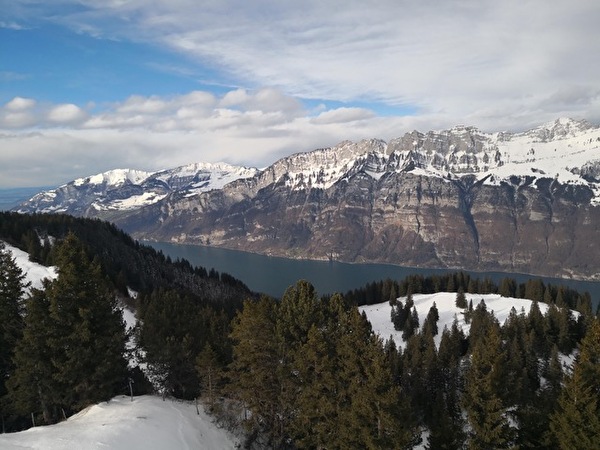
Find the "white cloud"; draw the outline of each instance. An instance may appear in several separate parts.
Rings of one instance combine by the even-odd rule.
[[[0,113],[5,120],[0,123],[0,179],[3,185],[57,185],[79,177],[111,169],[124,167],[154,170],[201,161],[212,162],[222,161],[253,166],[265,166],[290,153],[309,150],[326,145],[333,145],[344,139],[361,139],[366,137],[381,136],[392,128],[397,131],[391,137],[404,132],[397,119],[382,120],[367,110],[344,108],[324,112],[315,120],[296,99],[288,98],[273,88],[254,92],[231,91],[218,98],[209,93],[197,92],[175,97],[135,97],[110,105],[97,112],[85,111],[75,105],[38,105],[22,111],[8,111],[6,104]],[[242,101],[230,103],[235,96]],[[12,100],[11,107],[20,103]],[[9,116],[13,122],[6,124]]]
[[[36,5],[35,13],[94,36],[155,44],[183,54],[192,61],[224,74],[244,88],[223,99],[225,107],[264,110],[256,93],[249,99],[246,89],[258,92],[265,86],[276,86],[275,94],[283,92],[292,97],[368,103],[380,102],[389,106],[409,107],[422,115],[445,115],[455,123],[473,117],[477,125],[494,119],[518,128],[525,113],[540,114],[538,121],[556,117],[564,109],[560,101],[552,103],[554,93],[575,88],[588,93],[594,90],[600,77],[600,29],[596,22],[600,14],[600,2],[589,0],[559,0],[548,4],[546,0],[470,1],[405,1],[385,0],[367,5],[359,0],[287,2],[266,0],[259,3],[228,0],[207,3],[187,0],[141,0],[98,2],[91,0],[72,0],[81,7],[68,9],[42,4]],[[592,97],[579,102],[573,113],[595,119],[599,114]],[[137,106],[146,108],[161,107],[151,103]],[[503,108],[494,108],[495,103],[503,103]]]
[[[265,165],[290,152],[331,145],[345,139],[378,138],[391,139],[414,129],[425,131],[465,123],[490,131],[509,129],[515,132],[565,115],[600,122],[600,58],[595,57],[600,53],[600,2],[588,0],[534,0],[482,1],[385,0],[367,5],[359,0],[295,2],[226,0],[207,2],[184,0],[116,0],[110,1],[72,0],[79,7],[60,9],[49,2],[36,4],[31,16],[44,17],[97,37],[127,40],[177,51],[212,73],[221,73],[241,88],[219,94],[197,91],[177,96],[132,96],[115,104],[90,106],[45,104],[17,97],[0,108],[0,141],[3,151],[0,157],[0,171],[4,168],[5,148],[38,161],[39,172],[58,164],[53,183],[115,167],[161,168],[196,161],[225,161],[253,165]],[[377,104],[415,111],[406,117],[378,116]],[[24,24],[29,7],[21,6],[15,16]],[[298,99],[313,100],[319,105],[311,111]],[[328,108],[330,102],[348,107]],[[59,157],[67,162],[52,162]],[[1,171],[0,180],[9,174]],[[354,104],[374,106],[358,108]]]
[[[48,120],[53,123],[58,124],[72,124],[78,122],[80,122],[86,118],[87,114],[80,108],[76,105],[72,104],[62,104],[51,108],[47,115]]]
[[[36,105],[36,101],[32,99],[20,97],[16,97],[12,99],[12,100],[5,104],[4,108],[9,111],[21,111],[32,108]]]
[[[363,108],[348,108],[345,107],[323,112],[313,119],[312,122],[317,124],[340,123],[349,122],[373,118],[375,114],[371,111]]]

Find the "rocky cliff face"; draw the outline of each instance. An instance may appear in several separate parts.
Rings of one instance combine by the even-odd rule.
[[[526,272],[539,275],[600,279],[600,129],[583,122],[562,119],[524,133],[483,133],[472,127],[456,127],[450,130],[425,133],[413,132],[389,142],[370,140],[357,143],[343,142],[335,147],[290,156],[249,178],[239,179],[220,188],[192,195],[175,192],[153,204],[112,217],[117,224],[141,239],[219,246],[288,257],[365,262],[385,262],[410,266],[463,268],[473,270]]]

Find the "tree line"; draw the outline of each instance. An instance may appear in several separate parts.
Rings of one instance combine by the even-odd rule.
[[[561,285],[545,284],[540,278],[533,278],[523,283],[517,283],[515,279],[508,277],[503,278],[498,285],[489,276],[481,279],[464,272],[460,271],[441,275],[410,275],[399,281],[388,279],[372,282],[363,287],[348,291],[344,296],[350,302],[359,306],[368,305],[390,300],[410,294],[430,294],[438,292],[460,292],[475,294],[499,294],[506,297],[522,298],[569,308],[587,315],[592,314],[592,300],[589,292],[582,293],[574,289]]]

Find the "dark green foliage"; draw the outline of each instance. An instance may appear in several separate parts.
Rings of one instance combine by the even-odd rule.
[[[6,388],[5,383],[13,375],[15,368],[13,359],[17,343],[21,337],[24,325],[22,316],[23,308],[23,297],[25,289],[24,275],[16,263],[9,251],[5,249],[4,244],[0,241],[0,417],[5,418],[7,409]]]
[[[231,337],[234,343],[233,350],[233,361],[230,367],[231,376],[235,381],[230,387],[233,397],[241,402],[246,408],[252,412],[248,420],[250,429],[265,433],[273,433],[275,440],[280,440],[282,431],[279,400],[280,384],[278,369],[278,345],[274,338],[275,334],[276,304],[274,300],[263,296],[259,301],[246,301],[242,310],[233,321]]]
[[[120,392],[126,383],[125,336],[123,319],[113,294],[97,263],[90,261],[81,243],[74,235],[70,234],[57,249],[56,258],[58,279],[44,284],[44,291],[36,291],[27,305],[26,324],[22,340],[18,344],[15,360],[17,364],[14,379],[10,380],[11,394],[20,413],[41,411],[47,422],[56,421],[60,416],[57,412],[71,413],[91,404],[108,399]]]
[[[401,448],[412,438],[410,418],[387,359],[394,356],[395,350],[388,347],[385,351],[381,341],[374,335],[366,318],[354,307],[349,307],[338,294],[324,301],[317,298],[313,287],[305,281],[301,281],[289,288],[279,304],[265,298],[258,302],[246,302],[243,311],[238,314],[233,326],[234,358],[230,368],[230,375],[235,381],[230,387],[233,397],[240,399],[251,412],[248,422],[250,429],[265,435],[267,444],[272,448],[284,448],[290,441],[299,448]]]
[[[552,434],[560,449],[567,450],[589,449],[597,447],[600,439],[600,321],[596,319],[591,322],[589,329],[581,343],[580,352],[574,365],[572,375],[568,376],[559,398],[556,412],[552,415],[550,427]]]
[[[54,370],[52,359],[54,350],[50,344],[52,337],[55,332],[52,319],[50,315],[50,301],[43,290],[33,290],[32,294],[26,304],[25,326],[22,338],[17,345],[14,359],[16,367],[14,374],[7,383],[12,404],[16,414],[27,415],[33,412],[41,415],[45,423],[55,423],[60,416],[57,405],[57,394],[58,388],[53,376]]]
[[[200,391],[200,382],[196,365],[196,358],[208,343],[220,361],[229,362],[231,349],[227,336],[229,332],[229,319],[225,312],[215,310],[188,294],[182,294],[178,291],[160,289],[140,298],[138,313],[142,323],[139,330],[138,342],[145,352],[145,358],[154,383],[163,394],[190,399],[196,397]]]
[[[227,274],[221,274],[213,269],[209,272],[203,267],[194,267],[186,260],[172,261],[162,253],[139,243],[110,223],[94,219],[77,218],[60,214],[39,214],[25,215],[7,212],[0,212],[0,238],[24,250],[31,250],[30,259],[49,265],[56,265],[56,254],[51,245],[40,246],[40,240],[45,240],[49,244],[48,236],[61,240],[71,232],[82,242],[89,254],[96,258],[102,269],[103,274],[111,280],[113,287],[119,288],[125,295],[127,286],[139,292],[148,293],[161,288],[173,289],[202,298],[204,303],[218,309],[224,309],[232,318],[246,297],[253,295],[242,282]]]
[[[510,278],[503,278],[501,282],[499,287],[498,292],[501,296],[508,297],[515,297],[517,288],[515,280]]]
[[[438,325],[437,325],[439,318],[439,312],[437,308],[436,303],[434,302],[428,313],[425,320],[423,324],[423,330],[424,334],[430,333],[432,336],[436,336],[438,333]]]
[[[461,288],[457,291],[455,303],[457,307],[462,309],[467,308],[467,300],[465,294],[465,293]]]
[[[223,374],[224,369],[218,355],[209,343],[206,343],[204,347],[197,357],[196,360],[196,369],[198,374],[203,395],[207,398],[208,405],[211,410],[215,407],[216,396],[219,394],[222,388]]]
[[[418,314],[416,309],[414,305],[410,314],[407,318],[403,328],[402,339],[407,340],[416,333],[418,333],[420,324]],[[406,310],[406,304],[405,307]]]
[[[509,424],[507,414],[507,407],[502,398],[502,381],[506,357],[502,349],[500,333],[500,328],[497,323],[492,322],[483,335],[475,342],[468,371],[465,376],[465,383],[464,406],[466,410],[470,429],[468,440],[468,449],[492,449],[511,448],[515,435],[514,431]]]

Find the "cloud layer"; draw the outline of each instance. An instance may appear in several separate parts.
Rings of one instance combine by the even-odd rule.
[[[152,97],[132,96],[121,102],[99,106],[91,105],[81,107],[71,104],[42,104],[32,99],[16,97],[0,107],[0,140],[2,147],[0,170],[1,186],[50,185],[63,183],[79,177],[121,167],[154,170],[203,161],[212,162],[222,161],[249,166],[265,166],[288,154],[334,144],[344,139],[358,140],[375,136],[392,137],[418,122],[418,118],[379,118],[370,110],[359,108],[345,108],[327,109],[321,106],[311,110],[296,99],[270,87],[253,92],[237,89],[219,96],[203,91],[196,91],[183,95],[168,97]]]
[[[378,138],[391,139],[415,128],[424,131],[463,123],[489,130],[521,130],[564,115],[600,122],[600,29],[597,25],[600,3],[593,0],[548,1],[538,0],[457,0],[446,2],[427,0],[386,0],[369,4],[362,1],[316,1],[296,2],[224,0],[209,2],[186,0],[88,0],[49,2],[31,0],[10,2],[0,18],[0,27],[25,32],[43,21],[103,40],[143,43],[185,56],[191,67],[208,67],[208,72],[242,88],[222,88],[218,91],[199,90],[176,96],[131,96],[113,104],[74,104],[70,98],[56,104],[19,96],[18,92],[0,108],[0,185],[54,184],[115,167],[133,167],[152,170],[195,161],[222,161],[250,165],[267,165],[282,155],[337,143],[345,139]],[[0,74],[5,79],[27,76],[9,67]],[[198,80],[201,85],[220,85],[220,78]],[[170,66],[157,69],[168,71],[185,70]]]

